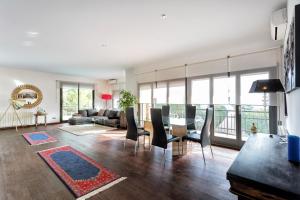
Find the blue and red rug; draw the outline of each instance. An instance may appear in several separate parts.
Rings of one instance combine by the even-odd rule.
[[[50,167],[67,186],[74,194],[77,198],[80,197],[79,199],[85,199],[90,197],[120,182],[125,179],[125,177],[121,177],[98,164],[93,160],[82,153],[76,150],[69,146],[64,146],[37,152],[46,162]]]
[[[30,145],[36,145],[48,143],[52,142],[56,142],[57,140],[53,137],[49,135],[45,132],[32,132],[30,133],[24,133],[23,136],[27,141]]]

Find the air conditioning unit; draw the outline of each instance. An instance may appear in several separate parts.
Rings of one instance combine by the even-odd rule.
[[[287,25],[287,9],[285,8],[278,10],[272,13],[271,22],[271,36],[273,40],[280,40],[284,39],[286,29]]]
[[[117,80],[115,79],[109,79],[108,82],[110,85],[117,84]]]

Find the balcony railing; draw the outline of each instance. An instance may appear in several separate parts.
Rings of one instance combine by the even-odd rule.
[[[269,110],[263,106],[241,105],[239,110],[240,110],[241,121],[240,128],[241,126],[242,139],[246,139],[251,132],[251,129],[253,122],[257,128],[257,132],[262,133],[269,133]],[[215,136],[232,138],[236,138],[237,117],[236,109],[236,105],[223,105],[215,104],[214,107],[214,128]],[[196,128],[200,130],[202,128],[205,118],[206,112],[206,108],[210,105],[196,104],[196,115],[195,120]],[[170,104],[170,118],[185,118],[185,104]],[[150,120],[150,109],[152,106],[151,104],[139,104],[140,116],[140,121]],[[161,109],[162,104],[157,104],[153,106]]]

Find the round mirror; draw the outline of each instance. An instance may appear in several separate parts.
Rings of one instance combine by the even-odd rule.
[[[43,96],[41,90],[35,86],[27,84],[23,85],[21,85],[14,89],[11,95],[12,100],[17,101],[22,101],[24,102],[24,106],[23,104],[22,108],[29,109],[33,108],[39,105],[41,102],[43,98]]]

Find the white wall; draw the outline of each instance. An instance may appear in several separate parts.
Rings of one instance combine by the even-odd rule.
[[[102,93],[103,87],[97,87],[103,85],[105,81],[88,78],[83,77],[69,76],[59,74],[47,73],[25,70],[16,69],[8,68],[0,68],[0,112],[3,112],[6,107],[8,106],[11,93],[18,85],[22,84],[31,84],[36,86],[42,91],[43,95],[43,102],[38,106],[45,109],[49,115],[48,116],[48,122],[59,122],[60,118],[60,106],[59,85],[59,81],[63,81],[78,82],[95,84],[96,94]],[[95,105],[101,105],[101,100],[97,97],[95,97]],[[37,111],[35,107],[32,111],[33,112]]]
[[[128,90],[133,93],[133,94],[137,96],[138,92],[137,91],[137,76],[135,74],[134,68],[128,68],[130,69],[126,69],[125,74],[125,86],[126,90]]]
[[[300,125],[299,121],[300,105],[300,89],[296,89],[296,90],[288,94],[287,95],[287,101],[288,113],[288,117],[286,118],[286,122],[288,130],[291,134],[300,135]],[[298,4],[300,4],[300,0],[288,0],[288,5],[287,9],[288,13],[288,28],[287,33],[288,33],[292,17],[293,15],[294,17],[294,6]],[[286,35],[286,36],[284,44],[286,44],[287,34]],[[283,81],[283,76],[282,79]]]

